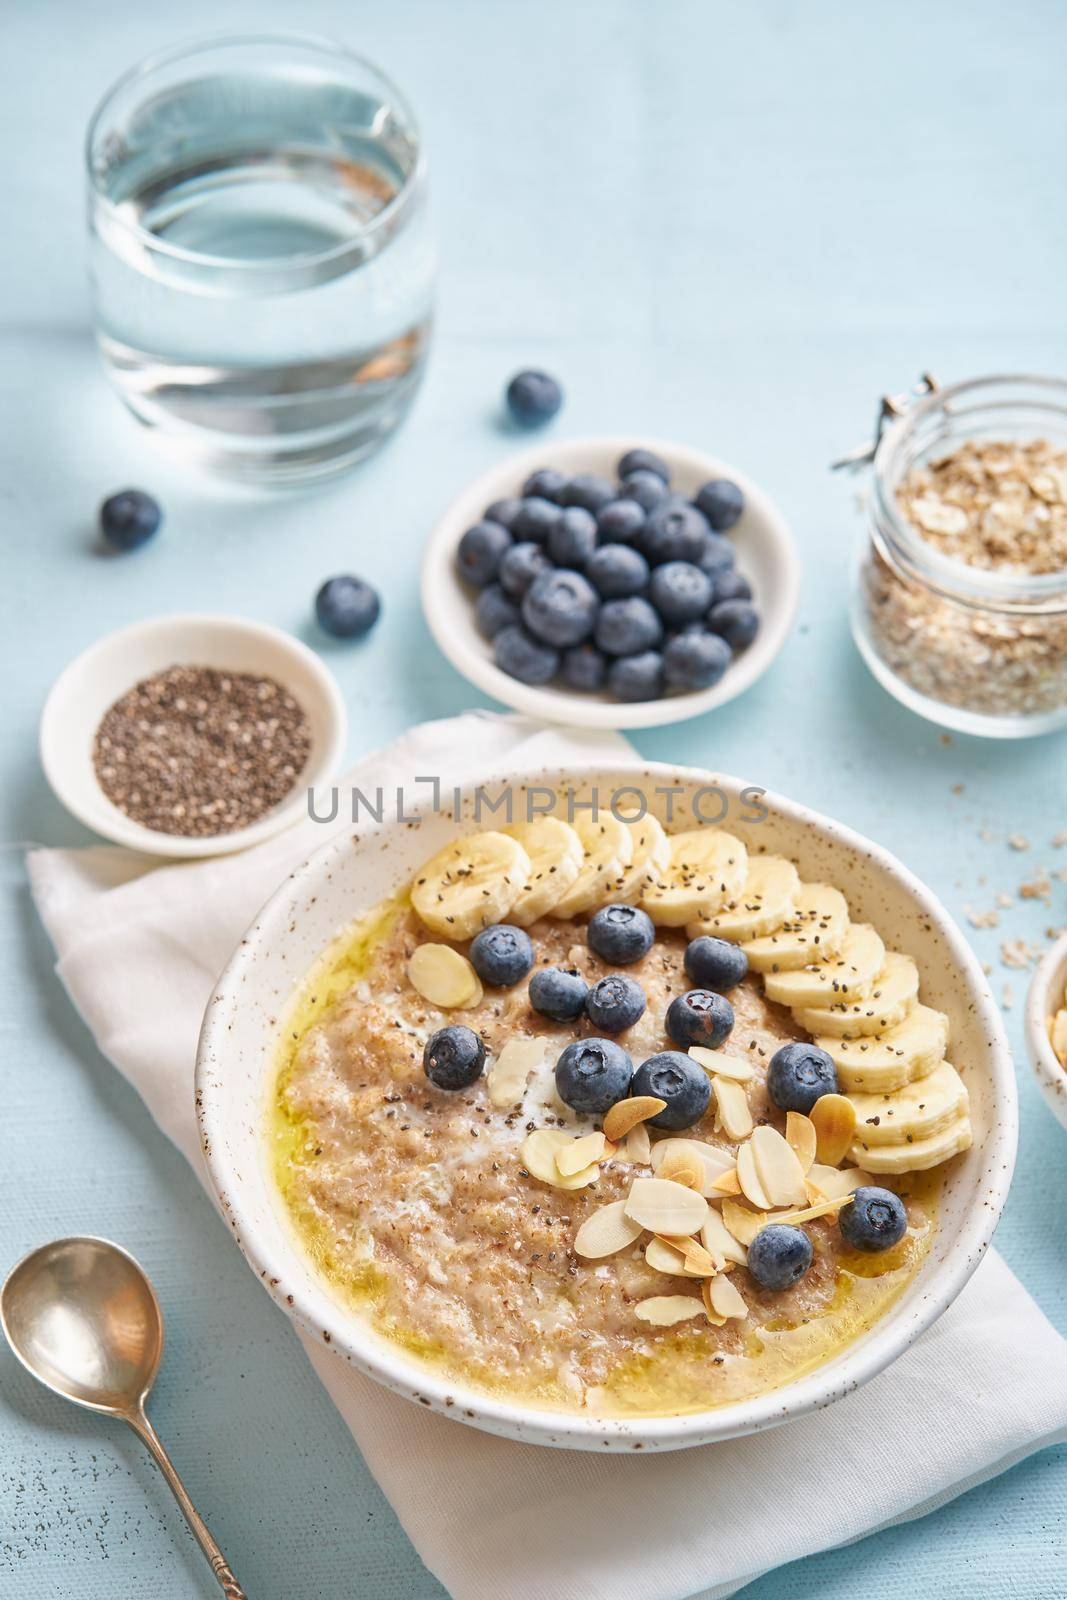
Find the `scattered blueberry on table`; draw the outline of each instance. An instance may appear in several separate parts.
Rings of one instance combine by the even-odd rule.
[[[651,1127],[677,1132],[695,1124],[707,1110],[711,1095],[711,1083],[707,1074],[691,1057],[678,1051],[667,1050],[652,1055],[639,1066],[632,1079],[631,1092],[634,1096],[652,1096],[665,1101],[664,1109],[648,1120]]]
[[[723,677],[734,657],[753,643],[761,623],[749,580],[736,570],[734,547],[727,534],[745,510],[743,492],[728,479],[706,483],[691,500],[671,487],[669,466],[654,452],[637,447],[620,457],[615,482],[595,472],[568,475],[547,464],[527,476],[517,495],[495,500],[460,540],[455,559],[460,576],[477,594],[475,616],[477,631],[492,644],[496,666],[521,682],[542,686],[557,678],[572,689],[634,703],[711,687]],[[516,417],[532,425],[555,413],[537,408],[561,403],[558,385],[544,373],[521,373],[508,386],[508,403]]]
[[[380,614],[381,604],[377,592],[361,578],[345,574],[329,579],[320,587],[315,600],[315,609],[318,622],[325,631],[335,637],[349,639],[363,637],[373,628]]]
[[[893,1192],[877,1186],[865,1186],[855,1190],[851,1203],[842,1208],[839,1218],[839,1228],[845,1242],[853,1248],[868,1253],[880,1252],[889,1249],[900,1241],[907,1229],[907,1212],[901,1199]]]
[[[162,511],[157,501],[146,492],[138,489],[126,489],[107,498],[100,507],[99,520],[102,536],[112,548],[124,552],[130,552],[147,542],[158,530],[162,521]]]
[[[531,939],[524,929],[508,924],[494,924],[484,929],[475,936],[470,945],[469,958],[476,972],[483,983],[492,987],[510,987],[526,977],[534,964],[534,952]]]
[[[631,1058],[623,1048],[611,1039],[585,1038],[573,1042],[564,1049],[557,1061],[555,1069],[555,1084],[561,1100],[575,1112],[585,1115],[603,1114],[628,1094],[633,1073]]]
[[[818,1099],[826,1094],[838,1092],[837,1070],[832,1057],[818,1046],[798,1041],[785,1044],[773,1056],[768,1069],[767,1086],[769,1097],[780,1110],[809,1114]]]
[[[515,375],[507,386],[505,397],[508,410],[515,422],[524,427],[535,427],[544,425],[559,412],[563,401],[562,389],[558,382],[547,373],[537,370],[524,370]]]
[[[424,1047],[423,1062],[425,1074],[434,1085],[440,1089],[452,1091],[470,1087],[482,1073],[486,1055],[485,1045],[477,1033],[464,1025],[448,1025],[432,1034]]]
[[[759,1231],[748,1248],[747,1266],[749,1271],[762,1288],[779,1292],[792,1286],[804,1275],[812,1264],[814,1253],[812,1243],[803,1229],[785,1223],[768,1225]]]

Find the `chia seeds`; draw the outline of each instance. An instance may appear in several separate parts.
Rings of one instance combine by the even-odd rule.
[[[108,709],[94,733],[93,768],[104,793],[127,817],[155,831],[185,837],[210,837],[239,830],[257,821],[291,793],[309,758],[311,742],[309,721],[301,704],[272,678],[246,673],[228,673],[197,665],[176,665],[140,681]]]

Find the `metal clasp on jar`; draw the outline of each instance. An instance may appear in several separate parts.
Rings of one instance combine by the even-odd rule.
[[[903,417],[914,402],[938,391],[940,387],[936,379],[929,372],[924,372],[912,389],[896,396],[883,395],[877,415],[873,442],[861,444],[830,464],[831,470],[847,470],[854,471],[871,464],[881,442],[885,429],[890,423]]]

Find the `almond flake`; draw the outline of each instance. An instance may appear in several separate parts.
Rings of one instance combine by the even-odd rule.
[[[796,1154],[783,1136],[769,1124],[756,1127],[749,1142],[760,1184],[773,1206],[800,1205],[805,1202],[804,1170]]]
[[[740,1244],[747,1248],[756,1236],[766,1224],[768,1218],[760,1212],[754,1212],[734,1201],[728,1199],[723,1203],[722,1218],[724,1225]]]
[[[723,1172],[717,1177],[712,1187],[716,1195],[740,1195],[741,1189],[736,1164]]]
[[[616,1201],[599,1208],[590,1214],[578,1229],[573,1245],[575,1252],[586,1259],[597,1259],[611,1255],[635,1242],[642,1231],[642,1227],[626,1216],[624,1202]]]
[[[748,1059],[735,1055],[728,1055],[719,1051],[697,1046],[691,1046],[688,1054],[713,1077],[718,1076],[744,1083],[750,1081],[753,1076],[753,1066]]]
[[[407,973],[409,981],[418,994],[432,1005],[442,1009],[465,1008],[480,1004],[484,993],[476,972],[468,959],[448,945],[429,942],[417,947],[408,962]]]
[[[665,1239],[655,1236],[646,1245],[644,1255],[646,1263],[651,1270],[667,1275],[687,1277],[691,1275],[686,1269],[684,1257],[680,1249]]]
[[[543,1061],[550,1041],[543,1037],[526,1038],[514,1037],[507,1041],[487,1072],[486,1081],[490,1104],[499,1109],[512,1107],[519,1104],[524,1096],[530,1075]]]
[[[673,1181],[654,1177],[635,1179],[625,1202],[626,1214],[651,1232],[662,1234],[693,1234],[702,1226],[708,1211],[707,1201],[698,1193]]]
[[[624,1158],[632,1164],[648,1166],[651,1162],[651,1141],[647,1126],[641,1123],[630,1130],[625,1139],[623,1147]]]
[[[726,1276],[719,1276],[710,1283],[709,1296],[711,1305],[716,1314],[726,1319],[736,1318],[741,1319],[748,1317],[748,1306],[733,1282]]]
[[[772,1219],[777,1223],[796,1225],[833,1213],[839,1212],[846,1204],[852,1204],[852,1195],[848,1194],[814,1204],[802,1210],[777,1215]]]
[[[732,1235],[716,1208],[711,1208],[701,1230],[701,1236],[705,1247],[713,1257],[722,1258],[724,1262],[744,1266],[747,1262],[747,1253],[744,1246]]]
[[[703,1173],[700,1191],[708,1199],[716,1193],[715,1182],[719,1175],[733,1166],[733,1157],[715,1145],[694,1139],[680,1138],[658,1140],[651,1150],[651,1162],[654,1172],[660,1176],[664,1161],[673,1160],[682,1152],[700,1163]]]
[[[674,1295],[652,1297],[641,1302],[635,1306],[635,1315],[641,1320],[655,1326],[670,1326],[698,1315],[703,1308],[701,1300],[691,1296]]]
[[[853,1193],[856,1188],[872,1184],[874,1180],[867,1172],[857,1167],[841,1169],[816,1163],[810,1170],[806,1181],[808,1200],[814,1203],[824,1199],[834,1199]]]
[[[788,1111],[786,1121],[786,1139],[799,1161],[803,1171],[806,1175],[816,1158],[817,1137],[814,1125],[809,1117],[794,1111]]]
[[[816,1130],[818,1162],[836,1167],[847,1153],[854,1138],[857,1119],[855,1108],[847,1097],[839,1094],[829,1094],[820,1097],[814,1104],[810,1116]]]
[[[683,1247],[682,1252],[685,1267],[688,1272],[703,1277],[713,1276],[722,1270],[723,1261],[717,1258],[702,1245],[693,1240],[687,1240]]]
[[[727,1319],[716,1311],[711,1298],[711,1290],[714,1280],[705,1280],[701,1287],[701,1297],[707,1319],[712,1325],[722,1327]]]
[[[762,1184],[757,1167],[751,1141],[741,1145],[738,1152],[737,1173],[742,1194],[763,1212],[772,1209],[772,1202]]]
[[[571,1176],[562,1176],[557,1165],[557,1157],[561,1150],[573,1143],[572,1135],[557,1129],[541,1128],[530,1132],[523,1141],[520,1152],[521,1162],[532,1176],[556,1188],[567,1190],[576,1190],[596,1181],[600,1174],[599,1165],[593,1163]]]
[[[752,1133],[753,1123],[744,1086],[736,1081],[716,1074],[712,1079],[718,1114],[724,1132],[732,1139],[738,1140],[747,1138]]]
[[[655,1116],[665,1108],[666,1102],[654,1096],[634,1096],[619,1101],[609,1109],[603,1120],[603,1130],[607,1138],[616,1143],[620,1141],[636,1126]]]
[[[571,1177],[593,1162],[598,1162],[604,1158],[605,1150],[605,1140],[603,1132],[595,1132],[572,1140],[567,1146],[561,1147],[556,1157],[556,1165],[561,1177]]]
[[[705,1180],[705,1168],[701,1158],[685,1148],[682,1141],[666,1141],[668,1145],[674,1147],[667,1149],[656,1171],[658,1176],[668,1179],[700,1192]]]

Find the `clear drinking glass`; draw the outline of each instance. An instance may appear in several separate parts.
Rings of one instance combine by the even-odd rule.
[[[98,342],[108,376],[132,413],[186,459],[248,477],[285,482],[338,470],[368,455],[396,426],[409,408],[424,370],[432,323],[434,252],[426,201],[425,163],[413,112],[396,87],[372,64],[332,42],[295,34],[213,39],[155,56],[129,72],[108,93],[90,122],[87,144],[91,265]]]

